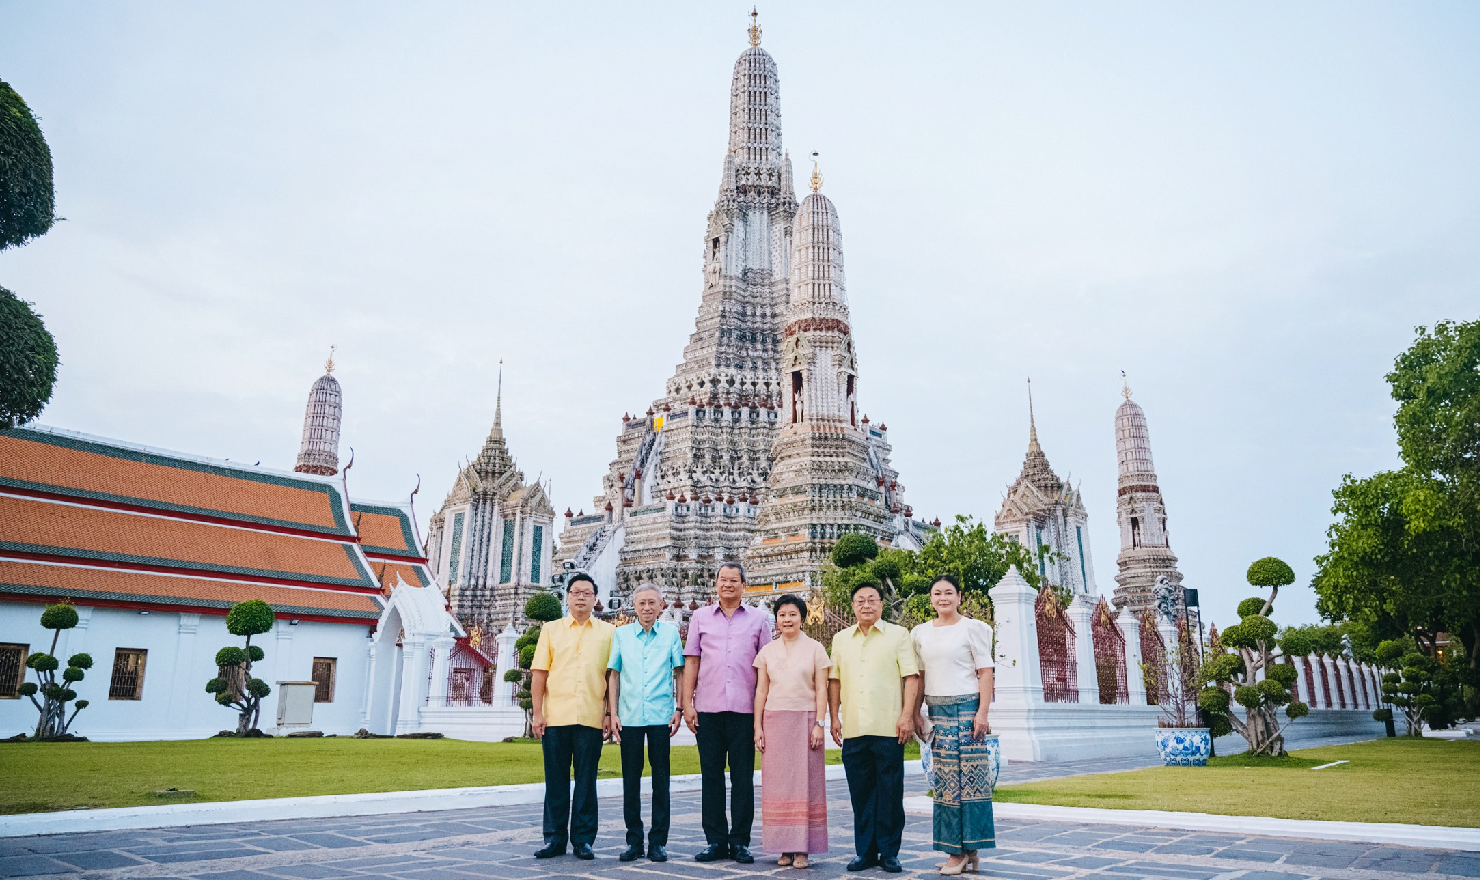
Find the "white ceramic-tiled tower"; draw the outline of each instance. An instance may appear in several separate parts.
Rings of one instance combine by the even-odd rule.
[[[1153,462],[1145,414],[1141,406],[1131,399],[1130,388],[1124,390],[1125,400],[1116,411],[1115,428],[1118,468],[1117,516],[1121,539],[1114,603],[1118,607],[1128,607],[1132,613],[1139,614],[1153,605],[1155,584],[1159,577],[1166,576],[1170,585],[1178,594],[1177,605],[1181,605],[1182,575],[1177,568],[1177,558],[1170,548],[1166,512]]]
[[[312,384],[307,404],[300,449],[294,471],[330,477],[338,473],[338,456],[342,411],[342,392],[339,383],[332,375],[334,364],[332,350],[325,366],[325,373]]]

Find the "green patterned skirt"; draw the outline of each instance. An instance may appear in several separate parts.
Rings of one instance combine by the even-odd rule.
[[[990,779],[991,755],[983,740],[972,735],[973,719],[979,708],[979,696],[925,697],[933,727],[932,766],[933,784],[933,849],[951,854],[996,847]]]

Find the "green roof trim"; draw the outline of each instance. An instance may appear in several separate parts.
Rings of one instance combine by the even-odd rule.
[[[361,548],[368,553],[378,553],[412,559],[421,559],[421,553],[416,550],[417,545],[410,518],[404,509],[397,507],[378,505],[351,501],[351,510],[355,513],[363,512],[397,517],[400,522],[406,547],[411,549],[377,546],[365,542],[361,535]]]
[[[237,602],[228,600],[216,600],[193,597],[181,597],[111,591],[86,591],[68,590],[56,587],[0,582],[0,592],[47,597],[59,597],[77,600],[77,604],[86,605],[88,599],[110,601],[125,601],[152,604],[166,604],[229,610]],[[369,621],[378,620],[381,612],[272,604],[272,608],[275,613],[282,615],[349,617]]]
[[[353,587],[378,591],[380,586],[370,571],[359,561],[363,558],[351,544],[339,544],[356,571],[360,572],[360,578],[348,579],[205,562],[188,562],[178,559],[142,556],[82,549],[30,544],[0,540],[0,550],[65,558],[78,558],[150,566],[187,571],[203,571],[236,574],[247,576],[295,580],[318,584]]]
[[[250,523],[290,528],[351,537],[353,531],[345,518],[342,494],[337,486],[316,480],[296,478],[249,469],[178,458],[157,452],[120,447],[72,436],[17,427],[0,433],[19,436],[27,440],[125,460],[320,493],[327,497],[334,521],[332,528],[317,524],[254,515],[214,508],[175,504],[152,498],[119,495],[51,484],[0,477],[0,486],[51,493],[73,497],[133,505],[174,512],[210,516]]]

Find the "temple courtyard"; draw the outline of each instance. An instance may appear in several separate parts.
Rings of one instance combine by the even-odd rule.
[[[594,877],[641,880],[790,874],[761,857],[750,867],[728,862],[700,865],[690,858],[703,844],[697,791],[675,794],[668,863],[640,861],[624,865],[615,858],[624,847],[620,798],[603,798],[600,804],[602,833],[596,844],[597,860],[583,863],[570,856],[539,862],[530,855],[540,842],[539,807],[526,805],[362,817],[205,825],[165,829],[114,831],[0,839],[0,876],[102,880],[356,880],[363,877],[402,880],[541,880],[548,877]],[[998,820],[998,850],[983,853],[982,875],[1023,880],[1082,878],[1184,880],[1383,880],[1402,877],[1480,877],[1480,853],[1374,844],[1258,836],[1240,832],[1240,817],[1228,817],[1226,830],[1194,832],[1114,825]],[[851,852],[851,816],[844,782],[832,782],[829,809],[832,852],[815,860],[808,877],[842,877]],[[930,818],[911,814],[905,834],[904,875],[932,875],[939,856],[930,850]],[[1003,785],[1086,772],[1090,766],[1018,764],[1004,772]],[[925,794],[922,777],[907,778],[907,796]],[[882,876],[876,869],[856,876]]]

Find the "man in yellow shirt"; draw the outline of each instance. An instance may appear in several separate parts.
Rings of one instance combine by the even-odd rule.
[[[902,871],[898,857],[905,820],[903,805],[903,746],[914,734],[912,711],[920,678],[908,629],[882,621],[882,598],[878,582],[862,582],[854,586],[852,604],[857,624],[838,632],[832,643],[828,694],[833,738],[840,746],[854,814],[856,857],[846,867],[851,872],[878,866],[890,874]]]
[[[585,573],[576,573],[567,583],[566,603],[569,615],[542,626],[531,666],[532,727],[535,736],[541,738],[546,785],[543,821],[544,846],[534,854],[538,859],[564,855],[568,841],[578,859],[593,860],[592,846],[598,827],[596,780],[602,744],[610,732],[610,719],[606,711],[606,672],[614,629],[613,625],[592,617],[596,599],[595,582]],[[569,783],[573,762],[575,775],[573,810]]]

